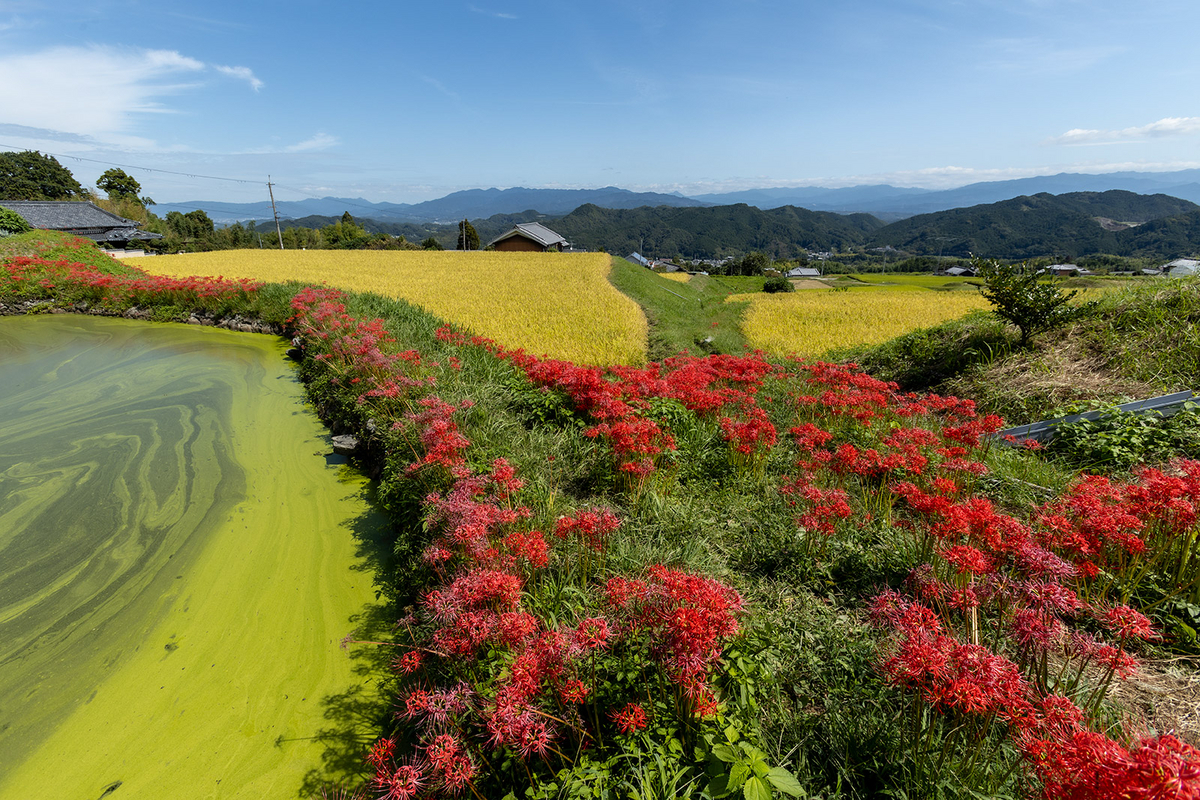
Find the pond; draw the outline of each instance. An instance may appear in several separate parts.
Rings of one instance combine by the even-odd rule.
[[[373,699],[364,684],[366,649],[338,645],[379,613],[371,566],[387,522],[369,505],[367,481],[331,452],[326,432],[309,408],[279,339],[210,329],[65,315],[0,318],[0,798],[53,796],[83,798],[293,797],[352,761],[371,731]]]

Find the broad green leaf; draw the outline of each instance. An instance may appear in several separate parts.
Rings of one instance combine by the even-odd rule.
[[[771,800],[772,793],[770,785],[766,779],[758,777],[753,777],[744,784],[743,789],[745,800]]]
[[[802,786],[796,778],[787,769],[780,767],[775,767],[769,771],[766,777],[769,782],[779,791],[794,797],[803,797],[805,792]]]

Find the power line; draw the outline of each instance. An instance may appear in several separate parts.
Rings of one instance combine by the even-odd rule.
[[[134,169],[148,172],[179,176],[197,179],[203,179],[238,183],[252,185],[262,185],[262,181],[257,180],[243,179],[204,175],[196,173],[174,171],[137,165],[125,164],[88,158],[80,156],[55,153],[43,150],[38,152],[57,158],[93,163],[106,166],[113,166],[125,169]],[[275,187],[289,190],[306,197],[311,197],[312,191],[275,183]],[[342,200],[344,205],[378,213],[378,208]],[[11,148],[19,151],[19,146],[7,143],[0,142],[0,147]],[[165,205],[178,205],[167,202]]]
[[[53,153],[48,151],[38,151],[57,158],[71,159],[104,165],[159,173],[187,177],[195,179],[205,179],[250,184],[261,185],[262,181],[245,179],[239,179],[216,176],[203,175],[196,173],[174,171],[137,165],[124,164],[88,158],[80,156]],[[18,150],[17,145],[0,142],[0,147],[10,147]]]

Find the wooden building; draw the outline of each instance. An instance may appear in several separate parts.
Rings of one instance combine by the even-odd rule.
[[[561,251],[570,245],[565,238],[537,222],[531,223],[519,223],[514,228],[490,241],[486,246],[498,251],[521,252],[530,252]]]

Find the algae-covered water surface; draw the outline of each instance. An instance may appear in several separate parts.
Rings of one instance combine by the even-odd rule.
[[[303,403],[302,391],[276,339],[209,329],[60,315],[34,318],[0,318],[0,798],[59,797],[294,797],[318,776],[329,776],[369,732],[369,701],[352,655],[338,644],[377,610],[368,557],[385,521],[369,507],[364,479],[329,453],[325,431]]]

